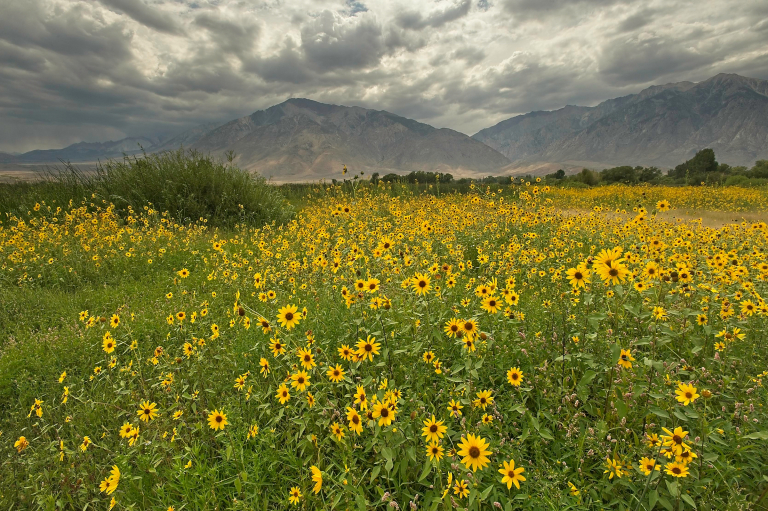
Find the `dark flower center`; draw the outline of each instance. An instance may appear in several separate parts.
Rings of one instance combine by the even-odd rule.
[[[473,446],[469,449],[468,453],[470,457],[474,458],[478,458],[480,455],[480,450],[477,446]]]

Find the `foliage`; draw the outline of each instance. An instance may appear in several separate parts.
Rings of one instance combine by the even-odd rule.
[[[274,222],[283,223],[292,217],[292,211],[275,188],[268,186],[264,178],[221,162],[199,152],[180,150],[107,161],[97,167],[96,173],[83,173],[68,162],[62,170],[49,173],[48,179],[40,183],[0,185],[0,211],[24,214],[41,201],[67,208],[84,200],[105,200],[115,205],[114,211],[123,217],[141,209],[147,205],[164,212],[171,218],[183,224],[205,218],[211,225],[232,227],[237,223],[246,222],[258,225]]]

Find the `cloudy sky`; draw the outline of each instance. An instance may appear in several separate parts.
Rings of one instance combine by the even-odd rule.
[[[764,0],[335,0],[0,0],[0,151],[25,151],[37,148],[56,148],[80,141],[106,141],[131,136],[174,134],[201,122],[232,120],[297,96],[324,102],[383,109],[439,127],[448,127],[469,134],[514,115],[535,110],[554,110],[567,104],[592,105],[612,97],[638,92],[649,85],[684,80],[699,81],[724,71],[768,80],[768,3]]]

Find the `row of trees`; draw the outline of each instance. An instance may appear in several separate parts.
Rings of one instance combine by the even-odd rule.
[[[620,166],[598,171],[583,169],[579,173],[569,176],[561,169],[554,173],[546,175],[545,179],[550,182],[574,182],[594,186],[600,183],[611,184],[615,183],[634,184],[641,183],[698,185],[702,183],[713,184],[737,185],[742,184],[768,184],[768,160],[758,160],[750,170],[744,166],[731,166],[727,164],[717,162],[714,150],[707,148],[697,152],[694,157],[668,171],[666,175],[657,167],[627,166]]]
[[[598,171],[583,168],[579,173],[567,176],[563,168],[545,176],[544,181],[549,184],[558,184],[576,186],[595,186],[599,184],[612,184],[616,183],[631,184],[645,183],[658,184],[674,184],[697,185],[702,184],[747,185],[757,185],[768,184],[768,160],[760,160],[750,169],[743,166],[733,166],[717,162],[714,150],[707,148],[697,152],[694,157],[668,171],[665,176],[662,170],[654,166],[647,167],[639,166],[619,166]],[[449,173],[414,171],[404,175],[390,173],[382,176],[378,173],[372,173],[371,184],[396,182],[414,184],[441,184],[468,185],[472,182],[480,184],[510,184],[512,180],[507,176],[489,176],[477,179],[462,178],[457,180]],[[522,176],[522,181],[535,181],[535,176]]]

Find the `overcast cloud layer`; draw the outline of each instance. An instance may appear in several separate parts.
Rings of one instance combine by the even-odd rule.
[[[37,148],[59,148],[78,141],[107,141],[130,136],[174,134],[201,122],[231,120],[297,96],[324,102],[382,109],[440,127],[448,127],[470,134],[521,112],[557,109],[567,104],[592,105],[612,97],[638,92],[649,85],[684,80],[698,81],[724,71],[768,80],[768,3],[764,0],[567,0],[61,0],[0,0],[0,151],[25,151]]]

